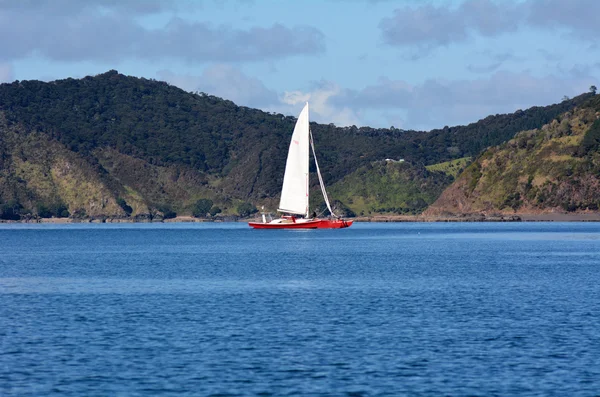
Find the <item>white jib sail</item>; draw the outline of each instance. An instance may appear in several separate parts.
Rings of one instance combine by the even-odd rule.
[[[307,102],[299,116],[293,132],[289,148],[282,188],[281,197],[278,211],[288,213],[306,215],[308,218],[309,206],[309,106]]]

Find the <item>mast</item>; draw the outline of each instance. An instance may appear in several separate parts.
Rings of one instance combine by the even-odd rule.
[[[306,172],[306,211],[305,218],[309,217],[309,205],[310,199],[309,201],[310,190],[309,192],[310,184],[309,169],[308,165],[309,159],[309,153],[307,149],[306,158],[307,165]],[[307,138],[310,143],[311,138],[310,127],[309,108],[309,104],[307,101],[305,106],[306,112],[306,119],[307,123],[306,128],[308,130],[308,134]]]
[[[337,217],[333,212],[331,207],[325,187],[324,183],[317,160],[317,159],[314,146],[314,142],[312,134],[312,132],[309,127],[310,143],[311,147],[318,177],[320,185],[324,200],[329,211],[332,216]]]

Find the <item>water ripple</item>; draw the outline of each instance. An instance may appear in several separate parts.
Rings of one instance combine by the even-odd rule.
[[[111,226],[99,225],[12,227],[0,224],[0,293],[0,396],[116,395],[253,396],[417,396],[442,395],[529,396],[596,396],[600,387],[600,370],[596,362],[599,349],[600,297],[597,287],[600,281],[600,229],[596,224],[361,224],[341,232],[254,233],[244,225],[143,225]]]

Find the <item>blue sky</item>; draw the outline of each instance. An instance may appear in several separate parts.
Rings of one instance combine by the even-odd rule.
[[[189,91],[201,91],[231,100],[238,104],[296,116],[305,101],[311,102],[311,118],[321,123],[411,129],[428,129],[473,122],[488,115],[559,102],[565,96],[573,96],[587,91],[600,80],[600,48],[595,39],[600,36],[600,0],[304,0],[220,0],[0,0],[0,82],[34,79],[49,80],[98,74],[113,68],[127,75],[163,80]]]

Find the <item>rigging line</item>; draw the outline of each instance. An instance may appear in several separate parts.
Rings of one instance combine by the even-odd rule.
[[[328,209],[331,214],[332,215],[337,218],[337,217],[332,210],[325,188],[325,186],[322,178],[317,160],[315,151],[313,138],[312,133],[313,132],[309,129],[310,142],[313,155],[315,162],[318,177],[320,185],[326,205]]]
[[[325,210],[325,209],[323,209],[316,213],[317,214],[317,218],[320,218],[323,214],[324,216]]]

